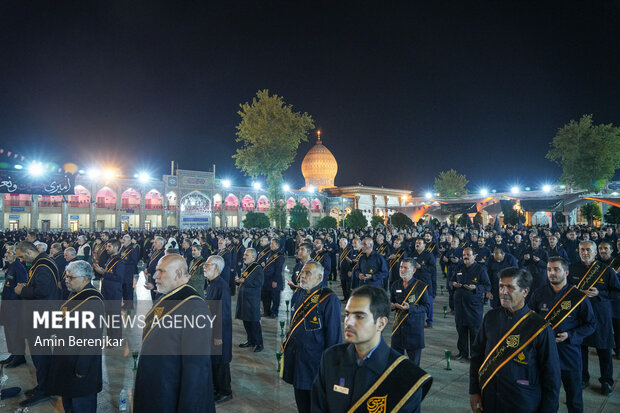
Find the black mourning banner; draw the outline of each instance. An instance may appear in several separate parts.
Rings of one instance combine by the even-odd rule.
[[[442,204],[440,210],[441,215],[453,215],[460,214],[477,213],[477,205],[474,201],[473,203],[460,203],[446,204]]]
[[[529,212],[548,211],[560,212],[563,211],[564,202],[563,199],[539,199],[535,200],[521,200],[520,203],[522,210]]]
[[[47,174],[36,177],[24,171],[12,171],[0,170],[0,193],[27,194],[52,195],[61,195],[74,194],[75,179],[75,175],[66,173]]]

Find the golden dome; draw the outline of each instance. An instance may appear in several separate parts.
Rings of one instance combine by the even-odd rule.
[[[338,170],[337,161],[331,152],[322,143],[320,136],[320,131],[317,131],[318,138],[316,143],[308,152],[304,158],[301,165],[302,173],[305,179],[305,187],[301,190],[306,190],[311,185],[320,191],[325,188],[334,187],[334,180]]]

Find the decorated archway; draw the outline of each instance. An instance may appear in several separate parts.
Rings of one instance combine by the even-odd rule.
[[[321,212],[321,203],[319,199],[318,198],[314,198],[312,202],[312,212]]]
[[[292,197],[291,197],[287,199],[286,206],[287,211],[293,208],[296,204],[296,200]]]
[[[267,212],[269,209],[269,202],[268,198],[264,195],[261,195],[258,199],[258,211],[261,212]]]
[[[89,207],[90,201],[90,195],[91,197],[90,191],[81,185],[74,186],[74,195],[68,195],[68,206],[74,208],[85,208]]]
[[[121,198],[121,209],[139,209],[140,205],[140,195],[138,191],[132,188],[130,188],[122,193]]]
[[[155,189],[151,189],[150,191],[146,193],[145,198],[145,209],[161,209],[162,207],[162,194],[158,191]]]
[[[229,194],[225,199],[225,210],[237,210],[239,207],[239,201],[237,197],[233,194]]]
[[[96,208],[116,209],[116,197],[115,192],[111,189],[106,186],[99,190],[96,194]]]
[[[255,202],[253,197],[248,194],[246,194],[242,199],[242,210],[245,211],[254,211],[255,207]]]
[[[180,201],[180,228],[203,228],[211,226],[211,220],[212,212],[210,199],[205,195],[198,191],[194,191],[182,197]]]
[[[177,195],[174,191],[171,191],[166,194],[167,202],[167,209],[170,210],[176,210],[178,206],[178,202]]]

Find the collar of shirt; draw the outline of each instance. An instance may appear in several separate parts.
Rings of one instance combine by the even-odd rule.
[[[383,340],[382,337],[381,337],[378,343],[368,354],[368,355],[363,358],[358,364],[360,365],[366,361],[370,359],[373,354],[381,344]]]

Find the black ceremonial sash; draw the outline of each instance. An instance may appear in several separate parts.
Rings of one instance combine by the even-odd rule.
[[[347,258],[350,251],[350,250],[348,247],[344,249],[340,256],[339,265],[340,267],[342,263],[342,262]]]
[[[545,317],[545,320],[552,325],[550,326],[554,329],[574,310],[582,303],[586,296],[583,292],[573,286],[571,287],[562,298],[559,299]]]
[[[615,257],[609,265],[614,271],[618,272],[620,269],[620,255],[616,257]]]
[[[479,370],[479,382],[482,391],[499,370],[503,367],[516,355],[520,352],[539,334],[549,325],[543,318],[532,311],[525,315],[506,333],[489,354],[482,365]]]
[[[155,318],[159,320],[175,311],[190,299],[202,299],[197,293],[194,288],[186,284],[184,284],[162,297],[146,315],[144,320],[145,324],[142,341],[143,344],[155,326],[153,325]]]
[[[50,257],[44,257],[37,260],[32,266],[29,271],[29,275],[28,280],[26,286],[30,285],[32,279],[36,271],[40,267],[47,267],[51,271],[55,281],[58,285],[58,276],[59,271],[57,265]]]
[[[387,246],[388,245],[383,244],[378,248],[377,252],[382,255],[385,250]]]
[[[161,256],[163,256],[163,252],[164,252],[163,248],[162,248],[153,255],[149,262],[149,267],[153,262],[153,261],[157,259]],[[153,275],[152,273],[151,276]]]
[[[582,278],[577,286],[578,289],[583,290],[588,290],[595,285],[598,280],[600,279],[607,267],[605,264],[597,260],[590,266],[590,267],[586,273]]]
[[[359,260],[363,253],[364,252],[360,251],[357,256],[356,256],[354,260],[356,261],[355,265],[352,267],[352,271],[353,270],[358,266]]]
[[[323,288],[316,290],[306,298],[300,307],[295,312],[291,320],[290,326],[291,326],[281,347],[283,353],[290,338],[294,332],[309,314],[322,302],[330,295],[334,293],[328,288]]]
[[[263,268],[267,268],[267,267],[278,259],[280,255],[277,253],[276,253],[270,257],[265,264],[265,267]]]
[[[425,393],[432,383],[432,379],[430,375],[412,364],[405,355],[396,359],[373,385],[346,413],[394,413],[398,412],[414,393],[423,385]]]
[[[417,279],[415,283],[410,290],[405,299],[401,305],[403,305],[408,302],[412,305],[416,305],[428,287],[428,285],[418,280]],[[395,333],[408,316],[410,312],[403,310],[397,310],[394,320],[393,327],[392,335]]]
[[[321,263],[322,260],[324,256],[324,253],[320,253],[316,255],[315,256],[313,259],[315,261]]]
[[[200,257],[195,261],[189,270],[189,274],[192,275],[194,275],[194,271],[196,271],[198,267],[204,264],[205,260],[204,258]]]
[[[248,266],[242,274],[242,278],[246,278],[249,277],[258,266],[259,265],[255,262],[254,262]]]
[[[70,313],[76,310],[86,302],[90,300],[96,299],[100,300],[103,306],[103,298],[99,292],[99,291],[93,288],[85,288],[71,297],[61,305],[61,310],[63,314],[63,321],[67,313]]]
[[[391,271],[395,264],[401,259],[404,254],[404,250],[399,250],[399,251],[394,259],[390,261],[389,271]]]
[[[267,247],[262,251],[260,252],[257,258],[257,262],[259,260],[271,250],[269,249],[271,248]]]

